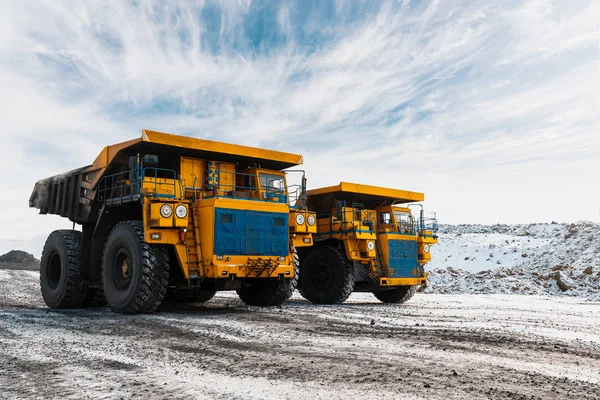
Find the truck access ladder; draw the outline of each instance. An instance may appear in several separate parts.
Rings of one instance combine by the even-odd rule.
[[[191,202],[191,211],[187,230],[185,236],[185,241],[187,257],[188,275],[190,279],[198,279],[200,276],[200,269],[202,265],[202,256],[201,247],[199,239],[200,235],[200,231],[198,214],[198,210],[195,202]]]

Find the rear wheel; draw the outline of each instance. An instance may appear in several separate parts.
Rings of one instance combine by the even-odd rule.
[[[82,232],[70,230],[59,230],[51,233],[48,238],[43,249],[40,267],[40,281],[42,296],[46,304],[51,308],[57,309],[70,308],[80,308],[84,306],[85,299],[88,292],[88,287],[81,277],[81,252]]]
[[[185,303],[191,302],[196,303],[206,302],[212,299],[215,295],[217,291],[203,289],[196,287],[192,287],[190,288],[176,289],[172,296],[172,300],[176,302]]]
[[[274,306],[282,304],[290,298],[294,289],[292,279],[264,278],[266,279],[256,278],[249,281],[248,286],[237,289],[237,293],[241,300],[248,305],[255,306]]]
[[[169,260],[168,253],[163,246],[151,245],[144,242],[143,225],[141,221],[125,221],[116,225],[111,232],[106,242],[102,264],[102,281],[107,304],[115,312],[128,314],[153,312],[159,307],[165,296],[168,287],[169,269]]]
[[[399,287],[378,292],[374,292],[375,297],[381,301],[385,303],[402,303],[406,302],[412,298],[416,292],[419,286],[401,286]]]
[[[308,300],[316,304],[339,304],[344,302],[354,290],[355,281],[354,272],[354,266],[338,248],[330,246],[319,246],[313,248],[303,261],[300,268],[300,294]]]

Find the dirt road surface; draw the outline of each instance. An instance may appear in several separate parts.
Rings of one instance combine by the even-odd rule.
[[[371,294],[354,294],[346,304],[338,306],[314,306],[297,296],[280,308],[247,307],[232,293],[221,293],[205,305],[166,305],[157,314],[124,317],[104,309],[54,311],[46,308],[40,296],[37,272],[0,270],[0,398],[103,398],[294,399],[546,399],[600,399],[600,304],[572,299],[498,295],[417,295],[406,305],[386,305],[378,303]]]

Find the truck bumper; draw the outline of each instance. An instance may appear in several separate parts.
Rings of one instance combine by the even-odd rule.
[[[221,278],[230,279],[234,276],[237,278],[277,278],[281,276],[285,278],[293,278],[294,274],[294,265],[283,264],[268,266],[247,264],[243,265],[235,264],[218,264],[206,267],[205,268],[207,273],[205,277],[218,279]]]
[[[380,286],[384,287],[407,286],[420,286],[425,287],[427,282],[427,278],[428,274],[427,273],[424,275],[419,277],[409,278],[380,278],[380,283],[379,281]]]

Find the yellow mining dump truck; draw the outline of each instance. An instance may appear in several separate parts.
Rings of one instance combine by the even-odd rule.
[[[30,199],[30,206],[40,209],[41,214],[58,214],[82,226],[82,231],[62,230],[53,232],[46,241],[41,260],[41,290],[46,304],[53,308],[77,308],[106,302],[113,311],[123,313],[154,312],[167,295],[185,301],[208,301],[218,290],[236,290],[240,298],[249,305],[265,306],[280,304],[290,297],[293,290],[297,260],[296,247],[312,245],[311,233],[316,232],[315,216],[301,207],[290,207],[290,203],[304,204],[305,179],[290,193],[286,184],[286,173],[281,170],[303,163],[300,155],[185,137],[145,130],[140,138],[106,147],[91,165],[37,182]]]
[[[425,218],[422,207],[418,216],[413,216],[410,208],[398,205],[423,201],[425,196],[421,193],[342,182],[338,185],[308,191],[306,198],[308,209],[317,212],[317,232],[314,236],[314,246],[299,250],[301,263],[298,288],[302,296],[314,303],[323,304],[343,303],[353,291],[372,292],[381,301],[387,303],[401,303],[411,299],[419,286],[425,286],[427,276],[423,266],[431,259],[430,246],[437,243],[437,219]]]

